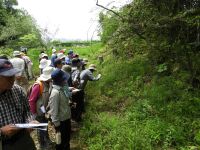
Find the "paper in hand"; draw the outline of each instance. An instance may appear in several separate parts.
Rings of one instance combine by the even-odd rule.
[[[48,123],[26,123],[22,124],[14,124],[13,127],[18,128],[29,128],[43,130],[47,130]]]

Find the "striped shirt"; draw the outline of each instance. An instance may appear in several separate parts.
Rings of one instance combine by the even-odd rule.
[[[25,94],[20,86],[16,85],[13,85],[12,89],[6,91],[0,94],[0,127],[10,124],[23,123],[28,122],[31,117],[30,109],[28,103],[28,101]]]

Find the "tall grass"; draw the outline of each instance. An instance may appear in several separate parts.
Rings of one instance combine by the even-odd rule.
[[[87,149],[96,150],[133,150],[175,149],[199,149],[200,133],[200,120],[198,119],[200,115],[200,105],[199,90],[191,89],[184,77],[180,74],[175,76],[163,75],[158,73],[154,67],[153,69],[145,55],[139,54],[132,59],[127,60],[114,58],[109,56],[106,57],[104,63],[98,66],[99,72],[102,72],[102,78],[97,82],[88,82],[86,93],[87,95],[86,99],[87,105],[86,112],[86,116],[83,127],[80,134],[80,140],[89,147]],[[100,53],[105,53],[102,49]],[[93,56],[99,55],[98,53]]]

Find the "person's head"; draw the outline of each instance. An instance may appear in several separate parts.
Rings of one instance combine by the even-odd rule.
[[[54,67],[57,68],[61,69],[63,65],[62,60],[58,58],[56,58],[54,62]]]
[[[52,55],[54,53],[55,54],[56,53],[56,49],[52,49]]]
[[[68,73],[71,74],[72,69],[70,65],[63,65],[62,68],[63,71]]]
[[[13,57],[19,57],[20,59],[21,55],[20,51],[14,51],[13,53]]]
[[[43,53],[41,57],[43,59],[47,59],[48,61],[48,55],[44,53]]]
[[[96,71],[96,65],[94,64],[90,64],[88,69],[93,72]]]
[[[79,54],[75,54],[71,57],[73,58],[77,58],[78,59],[79,58]]]
[[[54,68],[49,66],[45,68],[44,68],[42,73],[38,79],[37,80],[45,82],[50,82],[51,80],[51,73],[53,72]]]
[[[60,69],[57,69],[53,71],[51,75],[51,77],[53,81],[53,83],[54,85],[63,86],[67,83],[68,77],[65,72]]]
[[[81,62],[80,59],[74,58],[72,60],[72,67],[80,67],[81,66]]]
[[[6,90],[11,89],[14,83],[15,79],[15,74],[19,73],[20,71],[19,69],[13,68],[13,67],[10,61],[6,59],[0,59],[0,91],[2,92]]]
[[[58,53],[57,55],[57,59],[58,58],[62,61],[63,65],[65,62],[65,58],[66,56],[62,53]]]
[[[45,67],[50,66],[51,62],[51,61],[43,58],[43,59],[40,60],[39,68],[42,69],[47,68]]]
[[[27,48],[21,48],[21,52],[24,52],[22,53],[27,54]]]
[[[74,50],[70,49],[67,54],[68,54],[68,57],[71,58],[73,57],[73,51]]]

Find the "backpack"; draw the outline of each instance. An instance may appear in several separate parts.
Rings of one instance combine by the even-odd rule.
[[[40,97],[42,95],[44,87],[41,81],[37,80],[36,82],[35,80],[35,83],[29,87],[28,91],[27,92],[27,97],[29,98],[31,94],[32,90],[33,87],[37,84],[39,84],[40,88]]]
[[[37,84],[39,84],[40,90],[40,95],[36,103],[36,109],[37,115],[41,115],[45,113],[43,111],[42,113],[41,106],[45,105],[42,103],[44,103],[41,98],[41,97],[43,93],[44,87],[42,82],[38,80],[36,81],[35,82],[30,88],[29,88],[27,96],[28,98],[29,99],[32,92],[33,87]]]

